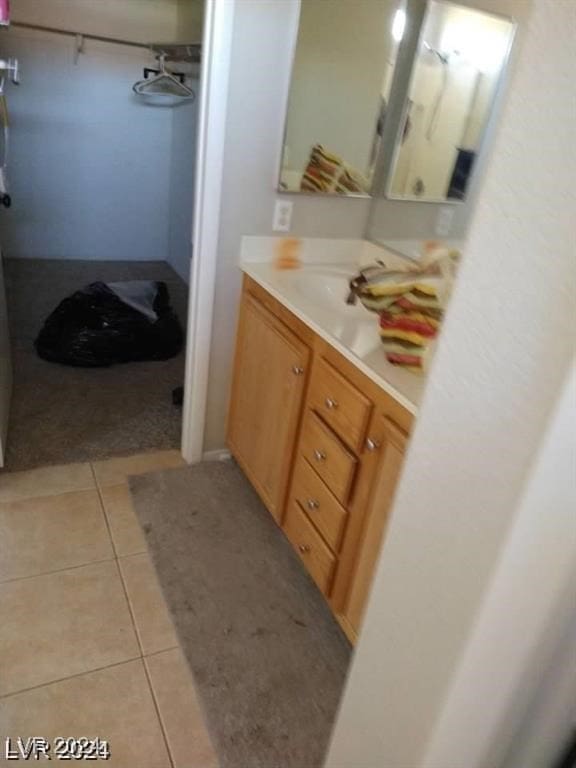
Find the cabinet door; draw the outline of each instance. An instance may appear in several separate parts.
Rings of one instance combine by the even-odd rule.
[[[381,438],[377,447],[380,457],[377,469],[373,479],[363,532],[355,560],[355,564],[342,613],[347,624],[356,635],[359,631],[378,559],[384,540],[384,535],[397,484],[403,464],[407,439],[407,435],[390,418],[379,416],[380,424],[376,431]]]
[[[245,292],[241,309],[236,351],[235,368],[228,425],[228,441],[232,452],[276,520],[281,521],[305,389],[310,351],[288,328],[251,296]]]

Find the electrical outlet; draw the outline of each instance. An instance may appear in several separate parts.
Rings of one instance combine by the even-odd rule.
[[[445,206],[440,208],[436,221],[435,232],[438,237],[447,237],[450,235],[455,211],[454,207],[450,206]]]
[[[293,202],[289,200],[281,200],[277,199],[275,203],[273,222],[273,231],[286,232],[290,231],[293,207]]]

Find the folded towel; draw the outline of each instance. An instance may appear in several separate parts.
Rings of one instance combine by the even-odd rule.
[[[366,194],[368,186],[366,180],[356,171],[337,155],[327,151],[320,143],[313,146],[307,166],[303,174],[300,187],[302,191],[338,194]]]

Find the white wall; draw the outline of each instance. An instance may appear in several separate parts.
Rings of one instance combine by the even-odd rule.
[[[12,20],[65,29],[77,32],[81,32],[132,40],[146,43],[156,41],[168,41],[176,39],[178,24],[178,0],[11,0]]]
[[[576,651],[574,647],[576,563],[576,478],[574,474],[576,455],[576,412],[573,405],[576,388],[576,363],[575,359],[559,393],[546,429],[530,465],[524,486],[513,514],[511,528],[502,545],[498,563],[484,598],[427,748],[425,768],[451,764],[466,764],[467,768],[514,765],[510,758],[516,752],[517,768],[547,768],[556,764],[576,726]],[[479,701],[491,703],[489,707],[477,707]]]
[[[532,667],[538,678],[538,689],[533,697],[526,696],[527,712],[513,738],[511,747],[501,768],[547,768],[558,763],[559,747],[563,747],[563,752],[570,738],[576,731],[576,652],[574,639],[576,638],[576,618],[573,599],[565,612],[566,625],[549,665],[541,664]],[[576,431],[572,424],[572,439]],[[566,451],[562,449],[560,453],[566,457]],[[557,475],[556,465],[552,471]]]
[[[297,26],[298,4],[290,0],[239,0],[235,4],[223,177],[223,191],[219,230],[219,249],[207,412],[205,450],[216,450],[225,447],[225,430],[241,279],[238,263],[241,236],[245,234],[270,234],[280,158],[294,37]],[[361,237],[370,201],[362,199],[333,199],[329,197],[294,196],[292,233],[300,236]]]
[[[202,41],[204,10],[204,0],[178,0],[177,29],[177,40],[184,42],[198,42]]]
[[[11,142],[9,170],[13,206],[3,218],[2,243],[8,257],[165,260],[168,244],[169,180],[172,111],[143,104],[131,91],[132,84],[142,76],[143,65],[154,65],[154,59],[145,51],[86,40],[86,51],[75,65],[73,38],[55,35],[12,29],[0,39],[3,55],[18,56],[21,67],[21,86],[7,88],[11,123]]]
[[[312,146],[319,142],[329,151],[337,154],[362,174],[368,174],[377,120],[380,109],[381,88],[391,48],[391,20],[396,3],[379,0],[336,0],[328,4],[323,0],[303,0],[302,5],[290,96],[286,138],[289,159],[285,167],[303,171],[308,161]]]
[[[172,109],[148,105],[132,93],[132,84],[142,77],[143,66],[156,66],[155,58],[145,50],[85,40],[85,51],[74,64],[74,40],[68,37],[13,28],[0,37],[2,54],[19,56],[23,84],[8,91],[11,125],[10,181],[14,205],[4,218],[2,240],[7,256],[46,258],[168,260],[180,275],[187,277],[192,223],[196,106],[186,103]],[[81,0],[53,0],[41,3],[18,0],[14,5],[14,20],[139,41],[194,40],[200,38],[202,4],[197,0],[110,0],[89,4]]]
[[[475,638],[475,626],[514,521],[526,512],[527,484],[551,414],[575,356],[573,218],[575,204],[574,114],[569,96],[576,76],[572,42],[576,5],[549,0],[534,0],[502,121],[466,249],[466,256],[454,293],[396,499],[389,532],[375,578],[364,629],[357,650],[327,762],[329,768],[429,766],[463,765],[489,768],[500,763],[486,759],[487,738],[495,734],[488,701],[497,701],[501,683],[500,667],[474,668],[490,693],[457,709],[453,696],[466,670],[462,663]],[[546,507],[539,488],[529,503],[540,499],[541,515],[553,515],[556,530],[569,530],[556,523],[569,520],[570,499],[552,494]],[[468,743],[472,751],[463,759],[465,740],[454,738],[459,730],[442,728],[441,716],[459,713],[461,726],[468,718],[480,731]],[[566,543],[557,538],[543,542],[541,571],[532,570],[532,578],[549,586],[547,564]],[[553,442],[563,489],[573,468],[569,455],[560,460],[561,446]],[[430,762],[432,744],[443,761]],[[509,609],[522,627],[523,612],[513,614],[514,602]],[[504,652],[513,656],[508,633]],[[492,641],[498,648],[498,629],[493,627]]]

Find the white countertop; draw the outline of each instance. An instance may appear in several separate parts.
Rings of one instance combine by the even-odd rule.
[[[378,317],[359,305],[351,306],[346,305],[344,296],[335,296],[331,305],[330,294],[326,297],[329,301],[314,300],[314,283],[310,278],[310,273],[322,271],[341,277],[352,277],[358,270],[358,262],[346,263],[342,260],[332,264],[323,261],[317,264],[307,262],[295,270],[278,270],[268,261],[248,261],[243,259],[240,266],[243,272],[250,277],[384,390],[393,397],[411,413],[416,414],[421,401],[426,378],[392,365],[386,360],[378,330]],[[339,277],[335,277],[335,283],[340,291]]]

